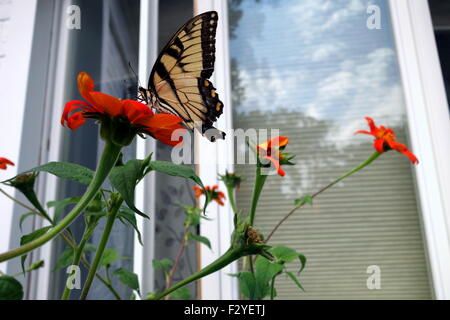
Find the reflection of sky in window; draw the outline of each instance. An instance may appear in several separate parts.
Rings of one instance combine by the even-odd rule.
[[[318,119],[333,119],[340,125],[342,134],[348,136],[349,132],[364,125],[362,116],[371,116],[379,120],[386,119],[391,126],[399,124],[403,110],[403,103],[387,1],[383,0],[306,0],[262,1],[245,0],[238,6],[231,4],[239,1],[230,1],[230,9],[242,10],[242,17],[235,22],[231,14],[231,23],[238,23],[231,42],[231,57],[236,60],[239,85],[244,88],[243,98],[234,106],[237,113],[259,111],[269,112],[278,109],[296,110]],[[365,24],[369,15],[365,12],[370,4],[378,5],[381,10],[382,30],[369,30]],[[347,129],[341,126],[345,123]]]

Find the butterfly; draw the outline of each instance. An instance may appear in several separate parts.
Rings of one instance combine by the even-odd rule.
[[[139,99],[161,112],[174,114],[180,117],[186,126],[192,130],[197,129],[209,140],[213,142],[225,138],[225,133],[215,128],[213,124],[223,112],[223,105],[215,88],[209,79],[214,71],[215,53],[215,40],[218,18],[218,13],[214,11],[209,11],[196,16],[184,24],[172,37],[160,53],[152,69],[149,79],[147,89],[139,87]]]

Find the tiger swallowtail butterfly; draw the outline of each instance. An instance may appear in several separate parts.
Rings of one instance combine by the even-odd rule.
[[[213,124],[223,112],[224,105],[220,100],[215,88],[209,79],[214,71],[215,53],[215,40],[218,18],[218,13],[214,11],[209,11],[196,16],[183,25],[170,39],[157,58],[150,75],[147,89],[139,87],[139,99],[161,112],[174,114],[180,117],[188,128],[198,130],[212,142],[225,138],[225,133],[215,128]]]

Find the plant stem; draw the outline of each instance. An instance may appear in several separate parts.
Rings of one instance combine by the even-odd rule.
[[[95,230],[95,226],[88,226],[85,231],[79,244],[75,251],[75,254],[73,260],[72,265],[78,266],[80,264],[81,258],[83,254],[85,246],[91,237],[94,230]],[[73,290],[66,285],[61,299],[63,300],[67,300],[70,298],[71,290]],[[71,276],[70,274],[69,277]]]
[[[0,187],[0,193],[4,194],[7,197],[14,202],[26,209],[39,215],[41,215],[39,211],[29,206],[17,199],[10,195],[2,189]]]
[[[276,277],[274,276],[271,281],[270,299],[273,300],[274,300],[275,286],[275,279]]]
[[[237,214],[237,210],[234,197],[234,189],[226,185],[227,193],[228,196],[228,200],[230,204],[234,214]]]
[[[60,223],[55,226],[42,236],[20,247],[7,252],[0,255],[0,263],[27,253],[41,246],[55,237],[70,225],[89,204],[96,195],[118,159],[120,153],[121,147],[116,145],[111,142],[106,142],[105,145],[104,150],[93,179],[89,185],[85,193],[77,204]]]
[[[110,235],[117,215],[120,207],[123,201],[123,197],[118,197],[121,199],[116,201],[114,205],[112,205],[108,215],[106,224],[98,247],[96,253],[94,260],[91,266],[79,300],[84,300],[86,299],[100,263]]]
[[[26,209],[37,214],[39,216],[43,218],[49,220],[44,216],[42,216],[40,212],[34,208],[32,208],[15,198],[8,194],[3,190],[0,187],[0,192],[10,199],[14,202]],[[111,292],[117,300],[122,300],[117,292],[101,275],[97,273],[96,276]],[[61,237],[66,243],[68,245],[73,249],[75,250],[77,246],[76,244],[73,240],[70,235],[63,231],[60,235]],[[89,269],[90,265],[84,257],[82,255],[81,260],[81,261],[86,268]]]
[[[184,228],[183,236],[181,240],[180,247],[178,252],[174,263],[172,267],[166,280],[166,290],[170,288],[171,282],[176,270],[178,265],[185,250],[186,246],[186,236],[189,230],[189,225]]]
[[[223,268],[229,264],[243,256],[243,254],[241,250],[230,248],[220,257],[204,268],[187,278],[177,283],[173,286],[162,293],[158,295],[153,299],[159,300],[176,290],[190,283],[208,275],[217,271]]]
[[[267,175],[261,175],[261,168],[258,164],[256,170],[255,184],[253,192],[251,208],[249,221],[251,226],[253,226],[254,222],[257,204],[265,182],[267,177]]]
[[[376,151],[365,161],[359,165],[341,176],[315,193],[310,198],[314,198],[328,189],[344,179],[349,176],[357,172],[365,167],[371,163],[382,154]],[[286,216],[282,218],[266,238],[264,243],[267,243],[278,229],[281,225],[283,223],[298,209],[303,206],[307,202],[303,201],[300,201]]]

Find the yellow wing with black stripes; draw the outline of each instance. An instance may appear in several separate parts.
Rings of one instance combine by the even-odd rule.
[[[211,141],[215,141],[217,138],[224,139],[225,133],[214,128],[213,124],[223,112],[223,105],[212,83],[208,80],[214,71],[215,53],[215,40],[218,17],[217,11],[210,11],[194,17],[181,27],[170,40],[161,52],[152,70],[148,83],[149,103],[159,111],[177,115],[182,118],[186,126],[192,129],[197,129]]]

